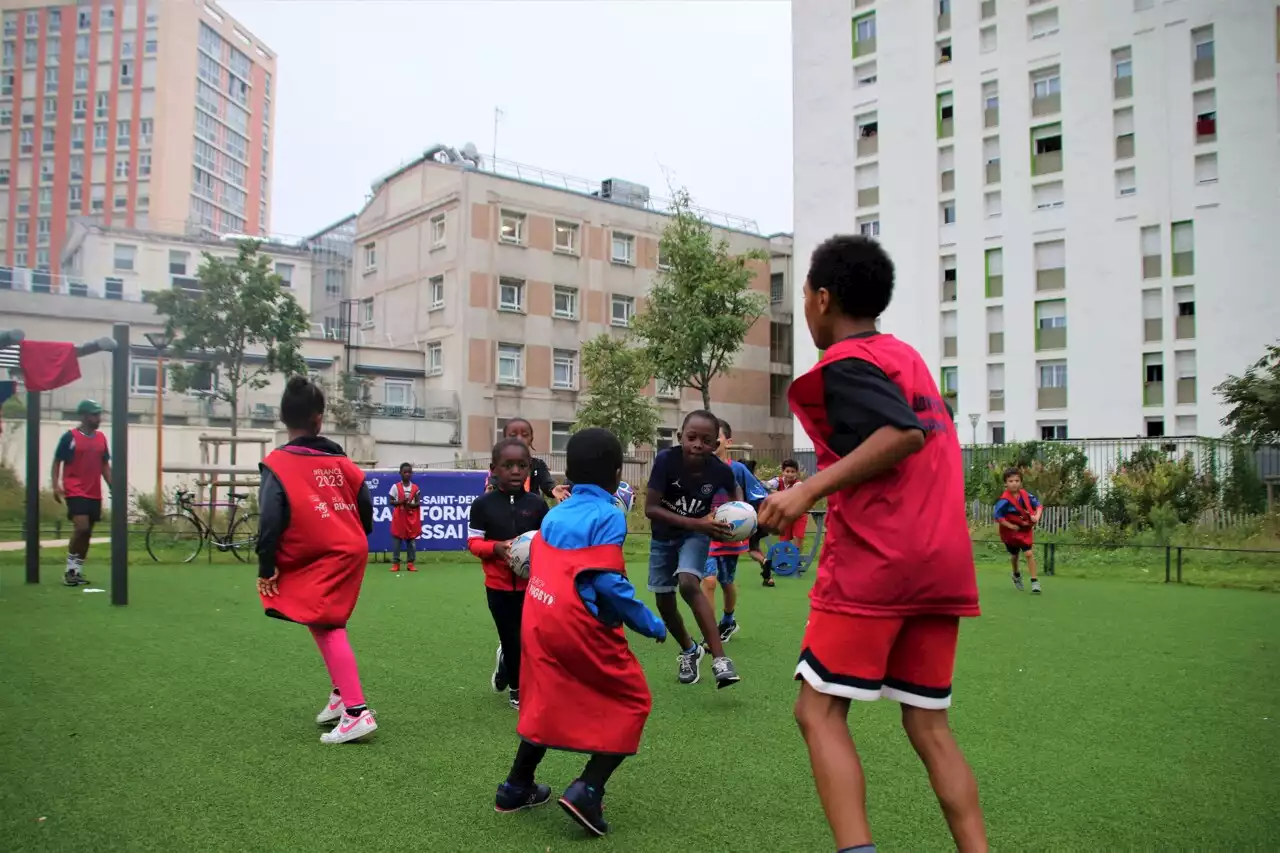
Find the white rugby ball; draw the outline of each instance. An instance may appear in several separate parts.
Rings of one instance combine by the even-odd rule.
[[[535,530],[522,534],[511,542],[509,547],[508,560],[513,573],[519,578],[528,578],[530,574],[530,566],[531,544],[537,533]]]
[[[733,542],[745,541],[755,532],[757,524],[757,515],[755,510],[750,504],[740,501],[731,501],[723,504],[714,512],[715,520],[729,526],[731,531],[729,535],[724,541]]]

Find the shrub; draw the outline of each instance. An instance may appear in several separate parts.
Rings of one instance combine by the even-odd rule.
[[[1238,442],[1231,445],[1228,469],[1223,479],[1221,498],[1222,508],[1230,512],[1245,513],[1260,513],[1266,511],[1266,489],[1257,473],[1255,450]]]
[[[1159,539],[1168,537],[1178,525],[1195,522],[1204,510],[1215,502],[1217,487],[1212,475],[1197,473],[1190,453],[1177,460],[1170,459],[1161,449],[1149,446],[1140,448],[1119,464],[1111,476],[1106,495],[1099,505],[1107,522],[1124,527],[1153,530]]]
[[[1088,468],[1088,457],[1081,448],[1070,443],[1033,441],[996,446],[990,451],[974,454],[966,471],[966,498],[993,504],[1004,491],[1003,471],[1014,466],[1021,471],[1025,489],[1035,495],[1043,505],[1079,507],[1091,505],[1097,496],[1096,478]]]

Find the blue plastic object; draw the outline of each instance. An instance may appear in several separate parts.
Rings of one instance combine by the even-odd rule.
[[[774,544],[769,550],[766,556],[771,563],[773,572],[777,575],[784,576],[790,576],[794,574],[800,569],[801,557],[798,547],[794,543],[781,541]]]

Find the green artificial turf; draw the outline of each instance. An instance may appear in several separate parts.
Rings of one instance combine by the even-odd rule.
[[[804,625],[808,580],[784,579],[768,590],[744,570],[739,635],[727,646],[744,679],[732,689],[676,685],[674,647],[634,638],[655,698],[641,753],[623,765],[610,784],[606,807],[615,833],[591,842],[553,806],[517,815],[495,815],[491,798],[516,749],[515,714],[487,686],[496,641],[474,562],[432,563],[415,575],[392,575],[373,565],[350,630],[366,690],[382,727],[369,745],[321,746],[313,719],[329,686],[307,630],[261,616],[250,568],[228,561],[165,568],[140,559],[132,573],[132,604],[112,609],[107,596],[59,587],[56,553],[47,553],[43,585],[23,586],[19,554],[0,558],[0,720],[0,847],[7,851],[562,851],[830,851],[832,847],[791,710],[796,688],[790,677]],[[1280,847],[1280,706],[1280,597],[1264,593],[1051,577],[1041,598],[1015,592],[1002,572],[982,571],[983,617],[963,623],[952,722],[978,776],[992,843],[997,849],[1275,849]],[[851,721],[865,764],[875,839],[884,851],[946,850],[950,841],[925,776],[899,728],[895,704],[855,705]],[[581,756],[551,753],[540,777],[560,791],[580,770]],[[101,549],[87,571],[106,573]]]

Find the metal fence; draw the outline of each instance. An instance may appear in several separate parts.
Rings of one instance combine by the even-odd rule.
[[[1035,525],[1038,531],[1049,533],[1059,533],[1074,529],[1089,529],[1103,526],[1107,523],[1104,515],[1098,508],[1091,506],[1078,507],[1044,506],[1040,521]],[[1223,530],[1257,519],[1256,515],[1210,508],[1203,511],[1197,519],[1195,526],[1208,530]],[[994,527],[994,506],[978,501],[969,501],[966,506],[970,524],[989,524]]]

